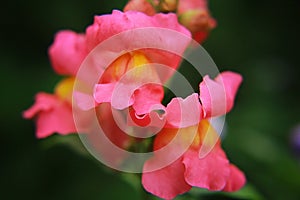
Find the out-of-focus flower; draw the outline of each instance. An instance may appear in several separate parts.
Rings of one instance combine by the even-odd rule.
[[[300,157],[300,125],[299,125],[294,128],[293,129],[291,133],[291,137],[290,142],[293,150],[295,154],[299,159]]]
[[[123,10],[124,10],[124,12],[132,10],[135,11],[143,12],[144,13],[151,16],[155,14],[156,12],[153,6],[148,0],[130,0],[126,5]]]
[[[208,10],[207,0],[155,0],[151,1],[143,0],[130,0],[125,7],[124,11],[134,10],[138,11],[143,12],[149,15],[154,15],[155,12],[159,13],[160,12],[173,12],[177,14],[179,22],[184,26],[191,32],[193,37],[197,42],[202,43],[207,37],[209,33],[212,29],[216,27],[216,21],[211,17],[209,9]]]
[[[160,0],[158,6],[161,12],[175,12],[177,8],[178,2],[178,0]]]
[[[37,94],[35,100],[35,104],[30,108],[23,113],[23,116],[28,119],[36,118],[36,126],[37,124],[36,136],[39,138],[43,138],[51,135],[57,133],[64,135],[66,134],[75,133],[76,131],[75,125],[73,119],[72,106],[71,102],[74,80],[74,78],[68,78],[63,80],[56,86],[54,94],[40,93]]]
[[[66,31],[61,31],[57,33],[54,39],[54,43],[50,47],[48,52],[52,66],[55,72],[61,75],[66,75],[70,78],[66,78],[59,82],[55,88],[54,94],[38,93],[36,96],[34,105],[23,113],[24,118],[30,119],[31,118],[36,118],[36,128],[37,126],[36,134],[38,138],[43,138],[51,135],[57,133],[65,135],[65,134],[76,133],[75,122],[74,124],[72,109],[72,96],[74,83],[76,74],[87,53],[86,43],[84,34],[77,34],[68,30]]]
[[[193,36],[193,38],[201,43],[201,41],[205,40],[208,35],[209,32],[216,26],[216,22],[210,15],[210,13],[207,4],[207,0],[179,0],[178,5],[177,12],[179,20],[179,22],[190,30]]]

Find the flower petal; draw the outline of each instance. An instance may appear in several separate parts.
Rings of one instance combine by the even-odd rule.
[[[174,127],[181,128],[182,128],[195,125],[199,123],[201,114],[201,105],[199,101],[199,95],[195,93],[191,95],[184,99],[180,98],[173,98],[169,104],[168,104],[166,109],[167,117],[168,124],[169,124]]]
[[[55,37],[54,42],[49,49],[49,55],[51,63],[54,69],[58,74],[65,75],[70,75],[75,76],[81,64],[87,55],[87,51],[86,47],[85,36],[82,34],[78,34],[72,31],[64,30],[66,31],[61,31],[57,33]]]
[[[71,105],[67,101],[62,101],[54,95],[43,93],[39,93],[36,97],[36,101],[34,105],[26,111],[24,112],[23,116],[26,118],[31,118],[35,116],[37,117],[37,129],[36,134],[38,138],[43,138],[55,133],[64,134],[76,133],[76,129],[73,118],[72,109]]]
[[[242,81],[242,77],[238,74],[233,72],[224,72],[217,76],[215,80],[211,80],[208,76],[205,76],[200,84],[200,100],[202,104],[203,110],[203,117],[206,118],[214,116],[218,116],[223,115],[230,111],[233,107],[235,96],[240,85]]]
[[[97,103],[111,102],[111,97],[115,87],[115,83],[107,83],[105,84],[96,84],[94,90],[94,98]]]
[[[225,188],[222,190],[228,192],[232,192],[236,191],[240,189],[245,185],[246,181],[245,174],[244,176],[243,172],[238,169],[235,165],[231,164],[230,165],[230,175],[227,181]]]
[[[100,43],[109,38],[117,34],[121,33],[125,31],[139,28],[152,27],[157,27],[169,29],[180,32],[188,37],[190,37],[189,31],[179,24],[177,20],[177,16],[174,14],[157,14],[153,16],[149,16],[143,13],[135,11],[122,12],[117,10],[113,10],[112,14],[107,15],[95,16],[94,20],[94,24],[88,27],[86,31],[87,37],[88,49],[91,50]],[[129,46],[137,42],[150,42],[149,38],[135,38],[135,40],[122,41],[124,46]],[[175,42],[174,39],[164,36],[166,38],[157,38],[157,44],[168,44],[173,46],[172,42]],[[180,49],[183,47],[185,50],[187,43],[184,47],[180,45],[176,48]],[[156,34],[151,33],[152,37],[151,38],[153,43],[153,37]],[[181,41],[177,41],[177,44]]]
[[[177,16],[174,14],[157,14],[153,16],[149,16],[143,13],[134,11],[129,11],[125,13],[115,10],[109,15],[95,16],[93,24],[87,28],[86,32],[87,44],[89,50],[95,49],[99,43],[107,48],[102,53],[103,56],[109,52],[116,52],[121,54],[125,52],[132,52],[137,49],[140,49],[149,59],[151,63],[155,63],[167,66],[174,69],[178,67],[181,60],[181,56],[191,41],[191,35],[188,30],[178,23]],[[163,82],[171,76],[168,73],[162,80]]]
[[[41,92],[37,94],[35,98],[35,104],[27,110],[23,112],[23,117],[27,119],[31,119],[41,111],[47,111],[51,109],[57,104],[58,98],[54,95]]]
[[[215,147],[206,157],[200,159],[197,151],[193,150],[188,150],[183,157],[183,162],[186,168],[184,176],[187,183],[193,186],[204,188],[215,191],[222,190],[225,186],[230,173],[229,166],[229,162],[226,157],[223,151],[220,147]]]
[[[164,91],[161,85],[151,84],[147,84],[134,91],[134,102],[133,107],[136,112],[137,115],[140,115],[150,113],[152,110],[153,106],[158,105],[160,105],[164,95]]]
[[[180,159],[167,166],[161,169],[154,171],[150,172],[146,172],[142,174],[142,183],[144,188],[149,192],[161,198],[166,199],[172,199],[178,195],[186,192],[190,190],[191,186],[187,184],[183,176],[185,168]],[[156,165],[156,162],[159,162],[159,160],[154,157],[145,162],[144,167],[144,171],[148,171],[154,166],[151,165]]]

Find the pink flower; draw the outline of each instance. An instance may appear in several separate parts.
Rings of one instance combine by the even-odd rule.
[[[191,95],[184,99],[180,98],[173,98],[167,106],[167,107],[162,106],[158,107],[165,112],[164,116],[166,119],[166,127],[171,128],[181,128],[195,125],[199,123],[202,119],[207,119],[211,117],[215,117],[224,115],[230,111],[233,107],[236,94],[239,87],[242,81],[242,77],[238,74],[230,71],[226,71],[221,73],[213,80],[208,77],[210,76],[205,76],[199,86],[200,91],[200,95],[195,93]],[[136,105],[146,102],[147,98],[134,99]],[[152,111],[150,110],[151,111],[140,113],[138,114],[146,114]],[[152,104],[158,104],[158,100],[154,103]],[[148,105],[148,108],[154,107],[149,105]],[[139,121],[143,120],[143,118],[139,118]]]
[[[144,172],[142,176],[142,184],[147,191],[155,195],[165,199],[171,199],[190,190],[192,186],[203,188],[214,191],[220,191],[222,190],[230,192],[238,190],[245,184],[245,176],[238,168],[231,164],[229,162],[223,150],[221,149],[220,142],[217,142],[211,152],[203,158],[199,158],[199,151],[202,145],[204,145],[203,141],[205,136],[212,137],[217,137],[217,134],[207,120],[202,120],[199,125],[192,128],[198,130],[196,135],[191,145],[185,153],[169,165],[155,171],[151,171],[154,165],[159,165],[162,160],[160,159],[168,159],[169,155],[165,154],[161,155],[155,155],[144,164]],[[180,142],[184,142],[189,139],[190,135],[191,127],[179,129],[163,129],[156,137],[154,143],[154,150],[158,150],[168,144],[180,130],[182,137]],[[174,149],[169,151],[173,153],[179,151],[177,146]]]
[[[57,85],[56,89],[55,94],[39,93],[36,96],[34,105],[23,113],[23,117],[27,119],[36,118],[37,122],[37,126],[36,135],[39,138],[43,138],[51,135],[55,133],[58,133],[63,135],[77,132],[73,119],[72,106],[71,101],[71,97],[74,79],[69,77],[69,79],[65,79]]]
[[[124,13],[115,10],[111,15],[95,16],[94,24],[87,28],[87,32],[86,36],[89,49],[96,48],[94,47],[108,38],[118,34],[123,31],[132,30],[122,42],[119,46],[121,46],[122,51],[117,59],[103,70],[100,74],[100,82],[95,86],[94,95],[95,101],[99,104],[112,101],[112,95],[117,94],[118,96],[112,104],[113,107],[120,110],[131,106],[133,106],[138,115],[148,113],[152,104],[156,103],[160,103],[163,97],[163,90],[161,86],[151,84],[146,87],[140,87],[148,82],[160,84],[167,81],[172,74],[168,73],[163,74],[160,70],[159,73],[155,65],[159,64],[176,70],[181,60],[180,55],[184,52],[190,41],[190,33],[182,26],[177,21],[176,15],[172,14],[157,14],[153,16],[149,16],[139,12],[131,11]],[[176,31],[186,36],[187,39],[179,41],[171,35],[163,34],[160,28]],[[134,29],[153,27],[158,29],[152,29],[152,32],[141,34],[135,33]],[[128,52],[126,50],[134,49],[137,44],[144,44],[146,47],[155,45],[156,49],[146,48]],[[122,89],[118,90],[118,85],[122,85]],[[110,55],[115,49],[108,52]],[[144,102],[136,105],[135,102]],[[177,52],[178,54],[172,53]]]
[[[175,14],[159,14],[152,16],[148,16],[142,13],[131,11],[125,13],[118,11],[113,11],[113,13],[108,15],[96,16],[94,24],[88,27],[85,34],[78,34],[68,30],[62,31],[56,34],[54,42],[49,49],[49,57],[53,68],[59,74],[75,77],[82,63],[90,51],[100,43],[113,36],[127,30],[133,30],[137,28],[150,27],[155,27],[173,30],[185,34],[189,39],[190,33],[178,23]],[[37,118],[37,138],[45,137],[57,132],[61,134],[66,134],[76,132],[75,126],[73,121],[71,100],[72,96],[74,78],[70,78],[67,84],[59,84],[54,95],[42,93],[37,95],[35,104],[31,108],[24,112],[24,118]],[[129,70],[138,65],[152,62],[159,63],[169,66],[175,69],[179,66],[180,56],[167,52],[160,51],[160,52],[149,49],[145,49],[140,52],[121,54],[125,52],[117,52],[121,57],[107,68],[100,81],[103,90],[101,94],[96,93],[98,97],[104,94],[104,99],[96,101],[106,102],[110,100],[109,91],[116,81]],[[178,40],[176,46],[174,39],[166,36],[158,35],[151,33],[151,38],[144,38],[140,37],[132,38],[122,41],[122,48],[134,46],[134,41],[138,44],[144,41],[151,43],[157,42],[161,48],[166,49],[170,46],[177,49],[182,53],[188,44],[189,40],[182,42]],[[143,90],[151,96],[151,90],[158,94],[152,101],[161,101],[163,94],[162,88],[152,90],[149,86]],[[136,91],[135,95],[137,99],[141,99],[143,96],[141,91]],[[139,110],[148,109],[147,106],[136,105],[136,108],[140,107]],[[106,59],[106,55],[101,55],[97,59]],[[154,77],[156,72],[152,71]],[[170,78],[170,74],[165,76]]]
[[[87,50],[85,42],[85,35],[79,34],[67,30],[65,31],[61,31],[55,35],[54,43],[50,47],[48,52],[52,66],[56,73],[63,75],[73,76],[72,77],[64,79],[56,86],[54,94],[38,93],[36,96],[35,103],[33,106],[23,113],[24,118],[30,119],[31,118],[36,118],[37,122],[36,126],[37,126],[36,134],[38,138],[43,138],[51,135],[55,133],[63,134],[63,135],[77,132],[73,118],[72,107],[72,98],[73,86],[76,74],[87,54]]]
[[[232,72],[223,72],[212,81],[207,75],[200,84],[200,98],[196,93],[184,99],[178,98],[173,99],[167,106],[166,113],[167,122],[165,127],[156,135],[154,142],[154,156],[145,163],[142,179],[142,184],[146,190],[155,195],[165,199],[171,199],[190,190],[192,186],[203,188],[214,191],[219,191],[221,190],[229,192],[239,190],[245,183],[245,176],[240,170],[229,162],[221,147],[218,135],[207,119],[214,116],[224,115],[232,109],[235,96],[238,88],[242,80],[241,76]],[[166,160],[173,160],[177,160],[166,166],[157,170],[151,170],[158,166]],[[169,149],[163,153],[156,151],[170,145],[168,144],[175,141],[176,145],[169,147]],[[201,149],[212,149],[209,153],[203,157],[199,157]],[[177,158],[173,155],[182,155]],[[196,132],[195,136],[192,134]]]

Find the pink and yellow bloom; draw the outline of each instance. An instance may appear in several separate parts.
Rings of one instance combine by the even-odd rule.
[[[216,23],[210,16],[206,0],[155,1],[151,4],[147,1],[131,0],[124,10],[138,9],[143,12],[132,11],[122,12],[116,10],[107,15],[95,16],[93,24],[89,26],[83,34],[78,34],[68,30],[59,32],[49,50],[49,56],[53,68],[57,73],[69,77],[64,79],[56,86],[54,94],[39,93],[33,106],[24,112],[24,118],[37,118],[37,137],[41,138],[49,136],[54,133],[67,134],[76,132],[73,112],[72,101],[74,94],[73,87],[76,81],[85,83],[91,74],[85,74],[85,77],[77,76],[81,69],[82,64],[95,49],[109,39],[125,32],[130,33],[115,47],[110,47],[94,58],[98,61],[91,65],[91,71],[100,76],[90,89],[92,93],[92,104],[81,104],[83,109],[96,111],[96,120],[100,125],[107,138],[116,146],[122,149],[129,149],[134,140],[119,127],[113,114],[113,110],[128,110],[129,114],[124,123],[129,126],[152,127],[161,129],[154,139],[154,156],[145,162],[142,178],[142,184],[147,191],[162,198],[171,199],[178,195],[189,191],[193,186],[215,191],[235,191],[241,188],[245,182],[245,175],[235,166],[230,164],[221,146],[218,135],[210,123],[210,118],[224,115],[232,109],[237,91],[242,80],[241,76],[232,72],[223,72],[213,80],[205,76],[199,86],[200,94],[194,93],[184,99],[180,98],[173,98],[167,106],[161,105],[164,95],[163,84],[171,77],[173,73],[161,73],[156,66],[158,64],[166,66],[175,71],[181,62],[181,56],[190,43],[192,36],[201,43]],[[122,154],[111,154],[110,150],[102,141],[98,141],[96,135],[90,134],[91,140],[95,145],[98,151],[110,162],[122,162]],[[167,34],[162,34],[158,31],[149,33],[145,35],[133,34],[134,30],[149,27],[177,32],[189,39],[183,41],[179,41]],[[174,138],[180,132],[175,144],[169,151],[160,154],[156,152],[168,145]],[[174,154],[179,155],[174,161],[158,169],[150,170],[163,160],[172,160]],[[106,60],[111,53],[118,57],[106,66],[97,65],[102,60]],[[156,48],[134,49],[135,45],[140,44],[155,44]],[[165,14],[156,14],[157,6],[165,11],[176,11],[177,15],[173,13]],[[203,148],[210,149],[208,153],[202,157],[200,155]],[[169,47],[176,48],[178,54],[166,51]],[[136,5],[143,5],[142,9]]]
[[[172,100],[168,105],[166,109],[167,121],[167,126],[156,135],[153,146],[154,150],[154,156],[150,160],[146,161],[142,178],[142,184],[146,190],[155,195],[165,199],[171,199],[190,190],[192,186],[203,188],[214,191],[226,191],[230,192],[238,190],[245,184],[245,176],[237,167],[230,163],[221,147],[220,141],[217,133],[209,122],[209,118],[226,114],[232,109],[235,96],[238,88],[242,80],[241,76],[232,72],[223,72],[212,81],[207,75],[200,84],[200,96],[194,94],[183,100],[177,98]],[[161,160],[166,160],[178,152],[182,151],[181,147],[188,147],[186,151],[175,161],[165,167],[153,171],[152,169],[160,165]],[[175,146],[166,153],[155,153],[158,150],[169,144],[179,133],[180,136]],[[206,148],[211,150],[204,157],[200,157],[201,150]],[[180,116],[184,119],[177,121]],[[196,112],[197,115],[190,114]],[[198,101],[194,100],[199,97]],[[196,135],[192,134],[196,131]]]
[[[87,28],[86,33],[82,34],[78,34],[68,30],[59,32],[55,37],[54,42],[49,49],[49,56],[53,68],[58,74],[69,76],[73,80],[72,85],[69,80],[67,84],[59,84],[59,91],[64,91],[67,95],[62,92],[57,92],[47,95],[43,93],[37,95],[35,105],[24,113],[25,118],[37,117],[37,137],[46,137],[56,132],[61,134],[76,133],[74,122],[71,127],[66,125],[73,121],[72,112],[72,93],[75,76],[84,60],[91,51],[99,44],[105,40],[124,31],[148,27],[164,28],[180,32],[188,37],[191,36],[189,32],[177,22],[177,17],[173,14],[157,14],[153,16],[149,16],[139,12],[131,11],[124,13],[116,10],[111,14],[96,16],[92,25]],[[137,52],[126,53],[108,67],[107,70],[101,72],[102,78],[99,83],[104,96],[101,102],[106,102],[109,98],[109,92],[112,88],[115,82],[127,71],[139,65],[153,62],[169,66],[175,69],[177,68],[181,59],[180,56],[166,52],[148,49]],[[172,45],[176,42],[167,36],[162,37],[161,35],[157,36],[154,35],[152,42],[160,40],[162,45]],[[176,47],[183,52],[188,44],[183,44]],[[126,40],[122,45],[131,47],[132,40]],[[132,38],[138,43],[143,42],[143,38]],[[158,88],[160,97],[156,101],[160,101],[162,97],[162,90]],[[137,91],[136,97],[138,98],[140,92]],[[65,117],[61,118],[62,114],[59,112],[63,112]],[[155,71],[151,72],[155,77]],[[50,125],[56,122],[56,125]]]

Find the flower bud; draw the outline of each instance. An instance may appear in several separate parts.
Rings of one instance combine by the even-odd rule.
[[[190,10],[183,13],[184,14],[179,15],[179,22],[192,32],[192,34],[194,34],[198,32],[207,32],[214,28],[216,24],[215,20],[210,16],[207,10],[201,9],[196,9],[194,10]]]
[[[200,9],[208,10],[207,4],[207,0],[178,0],[177,14],[180,15],[183,13],[191,10]]]
[[[136,11],[142,12],[150,16],[154,15],[156,12],[153,6],[146,0],[130,0],[126,5],[124,8],[124,12],[131,10]]]
[[[161,0],[159,3],[159,9],[163,12],[172,12],[176,11],[178,3],[178,0]]]
[[[216,22],[210,15],[207,4],[207,0],[179,0],[178,2],[177,13],[179,20],[180,23],[188,29],[192,33],[193,37],[196,41],[200,43],[204,40],[205,40],[208,35],[209,31],[215,27],[216,26]]]

